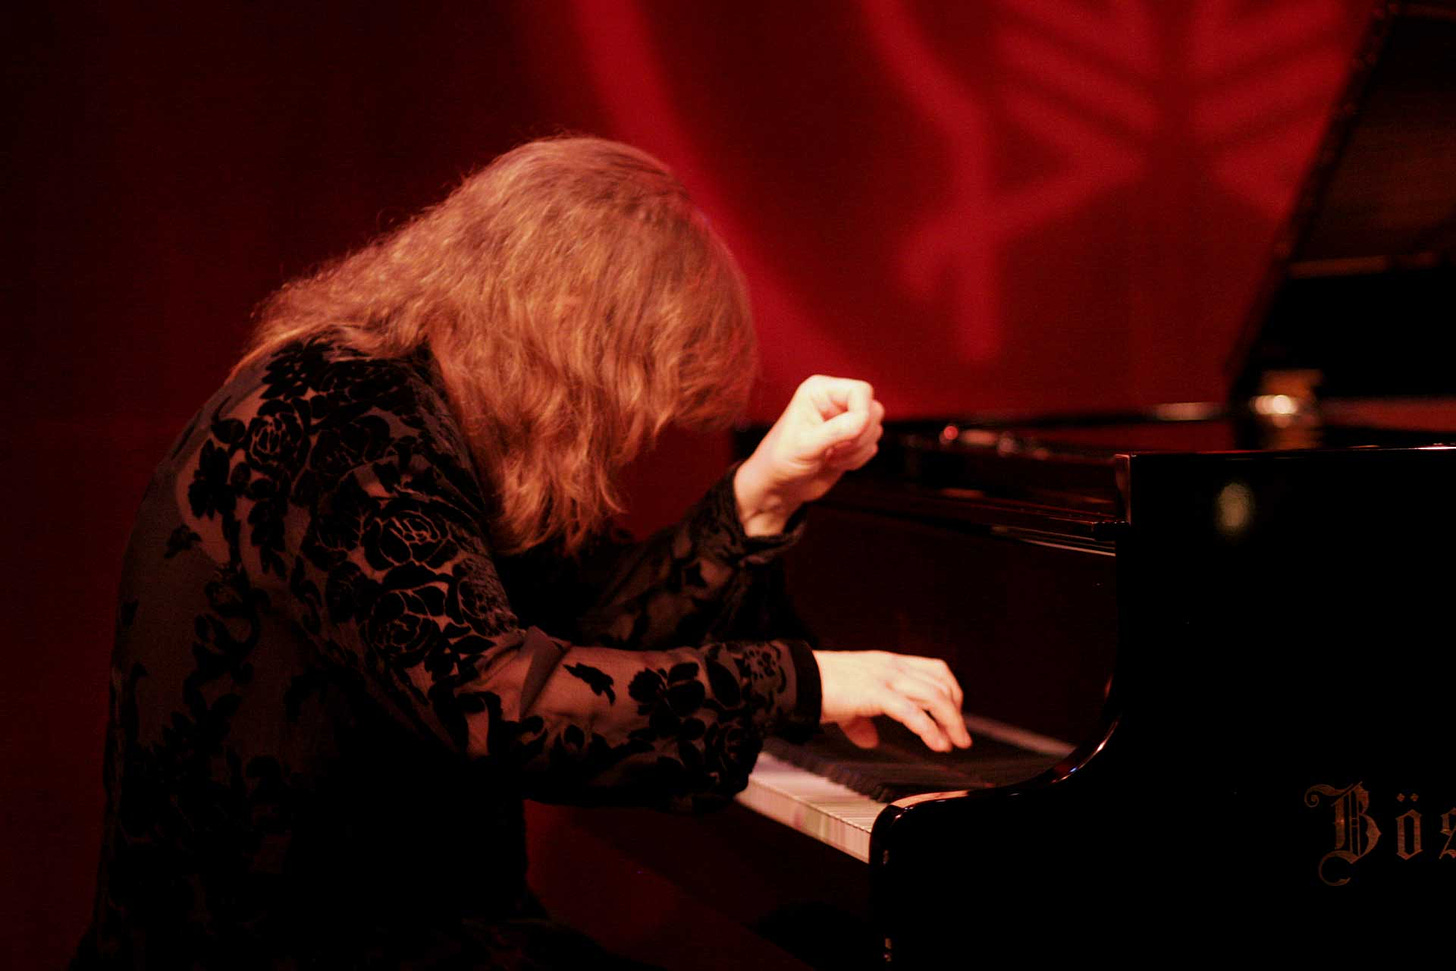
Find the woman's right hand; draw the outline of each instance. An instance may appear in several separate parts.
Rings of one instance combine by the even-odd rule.
[[[878,745],[878,734],[871,719],[880,714],[898,720],[920,736],[931,749],[941,752],[973,744],[961,715],[962,689],[943,660],[877,651],[814,651],[821,678],[821,723],[837,723],[852,742],[864,748]]]

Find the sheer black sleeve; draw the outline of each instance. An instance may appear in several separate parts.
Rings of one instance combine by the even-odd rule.
[[[747,537],[738,516],[733,485],[734,465],[678,523],[660,531],[643,543],[631,544],[619,537],[603,539],[585,553],[582,573],[590,595],[574,630],[590,642],[643,649],[740,637],[802,637],[802,631],[791,619],[765,616],[761,604],[779,582],[778,557],[802,533],[801,516],[796,516],[782,535]]]
[[[681,527],[627,559],[582,626],[610,646],[575,644],[520,623],[507,598],[481,525],[487,512],[447,412],[428,383],[398,377],[401,365],[350,358],[308,362],[282,358],[270,365],[251,417],[220,419],[202,458],[243,497],[234,515],[251,526],[256,569],[286,590],[287,608],[330,663],[362,672],[376,700],[405,724],[470,758],[488,760],[534,797],[581,802],[639,802],[685,806],[718,800],[742,788],[766,732],[818,721],[818,673],[806,645],[788,640],[704,641],[686,629],[696,622],[704,633],[728,615],[746,572],[774,543],[757,548],[722,519],[722,485]]]

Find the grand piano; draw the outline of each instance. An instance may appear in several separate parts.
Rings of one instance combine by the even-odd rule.
[[[1456,629],[1456,402],[1456,54],[1456,3],[1379,4],[1233,358],[1227,400],[1114,415],[964,416],[894,426],[877,459],[815,506],[804,541],[786,558],[786,585],[800,622],[827,648],[895,650],[946,658],[964,686],[974,748],[938,756],[887,724],[880,749],[860,751],[832,731],[801,746],[771,739],[740,804],[791,834],[770,840],[769,862],[794,905],[758,923],[815,964],[916,966],[973,957],[989,939],[1036,954],[1069,935],[1184,927],[1200,942],[1239,942],[1253,921],[1293,940],[1313,928],[1337,938],[1388,928],[1385,917],[1456,896]],[[712,824],[736,832],[756,823],[730,819]]]

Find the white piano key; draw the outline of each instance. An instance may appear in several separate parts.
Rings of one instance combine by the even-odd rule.
[[[886,805],[843,786],[762,752],[746,789],[736,797],[740,803],[774,820],[826,843],[864,862],[869,860],[870,832],[877,817]]]

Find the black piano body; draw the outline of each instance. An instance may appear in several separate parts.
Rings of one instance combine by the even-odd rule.
[[[966,954],[969,927],[1054,929],[1076,913],[1091,927],[1132,920],[1238,936],[1239,917],[1263,913],[1293,939],[1302,925],[1357,914],[1342,930],[1385,928],[1379,917],[1456,897],[1456,634],[1448,617],[1456,569],[1456,270],[1456,6],[1381,3],[1234,356],[1227,403],[1167,406],[1127,415],[977,417],[905,424],[892,429],[880,459],[814,509],[805,543],[789,560],[789,590],[806,624],[833,648],[891,649],[945,657],[965,685],[969,710],[1070,748],[1031,778],[897,798],[876,817],[868,852],[876,937],[890,963],[915,966],[945,953]]]
[[[1310,906],[1450,894],[1456,886],[1456,745],[1450,725],[1456,657],[1445,616],[1455,573],[1447,561],[1456,537],[1456,449],[1440,446],[1383,447],[1373,432],[1370,447],[1333,450],[1111,452],[1101,467],[1119,497],[1115,516],[1073,518],[1061,507],[983,499],[962,488],[857,482],[819,512],[801,558],[818,562],[795,576],[823,576],[823,564],[879,561],[876,571],[831,573],[835,599],[800,596],[808,622],[836,647],[894,647],[946,657],[965,686],[969,711],[1077,744],[1040,774],[1017,783],[898,798],[875,821],[869,852],[874,913],[890,953],[911,964],[928,949],[958,946],[966,923],[1035,913],[1090,914],[1102,904],[1164,919],[1216,923],[1235,901],[1263,900]],[[919,556],[883,558],[908,532]],[[1039,443],[1040,461],[1057,463],[1058,455]]]

